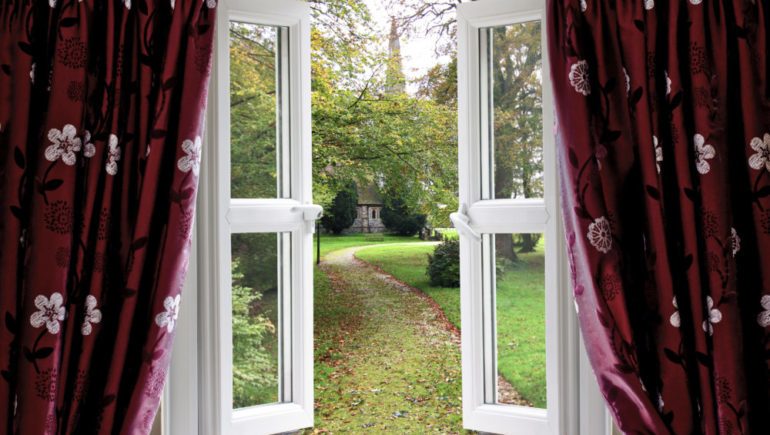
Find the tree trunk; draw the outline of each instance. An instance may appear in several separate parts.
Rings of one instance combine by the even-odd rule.
[[[522,241],[522,245],[519,251],[521,253],[527,253],[534,252],[536,244],[535,239],[532,234],[522,234],[521,237]]]
[[[519,259],[514,249],[513,243],[513,239],[511,235],[497,235],[495,238],[495,244],[496,256],[509,259],[513,262],[518,262]]]

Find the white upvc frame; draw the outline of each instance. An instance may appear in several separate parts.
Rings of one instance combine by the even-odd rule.
[[[199,267],[199,372],[200,382],[198,407],[199,415],[198,433],[241,434],[268,434],[296,430],[313,425],[313,365],[312,234],[315,219],[320,216],[321,208],[312,204],[310,90],[310,10],[306,3],[290,0],[278,2],[267,0],[226,0],[220,2],[209,101],[207,141],[198,207],[200,211],[198,228],[201,246],[198,261],[207,267]],[[278,134],[279,173],[283,174],[280,188],[282,199],[230,199],[230,112],[229,25],[231,21],[279,27],[280,38],[278,59],[281,67],[276,81],[280,91],[278,110],[281,118]],[[279,251],[279,262],[286,266],[280,279],[288,283],[279,308],[281,350],[279,359],[281,403],[232,410],[231,235],[239,233],[284,233]]]
[[[565,242],[558,199],[559,191],[553,127],[553,99],[550,83],[545,14],[545,0],[484,0],[479,2],[463,3],[458,7],[458,73],[460,212],[453,219],[460,230],[461,248],[461,306],[463,385],[463,423],[465,428],[491,433],[540,434],[559,435],[568,433],[607,434],[603,403],[600,396],[591,391],[580,391],[581,377],[576,315],[572,306]],[[544,199],[492,199],[490,170],[492,163],[488,79],[485,66],[488,54],[484,29],[537,20],[541,22],[543,127]],[[496,344],[494,315],[485,315],[485,311],[494,313],[494,278],[484,254],[496,233],[543,233],[545,237],[545,280],[547,409],[495,404],[496,378]],[[584,409],[580,399],[589,401],[593,406]],[[587,418],[584,412],[594,412],[593,418]]]

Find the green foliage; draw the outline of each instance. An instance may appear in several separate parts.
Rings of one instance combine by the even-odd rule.
[[[459,240],[446,240],[436,247],[433,254],[428,254],[428,260],[427,273],[430,279],[430,285],[440,287],[460,287],[460,255]]]
[[[456,109],[457,105],[457,60],[455,56],[447,65],[440,64],[433,67],[428,72],[423,78],[420,83],[418,94],[420,97],[428,99],[445,106]]]
[[[429,99],[413,97],[402,92],[391,92],[394,62],[383,49],[387,35],[376,35],[368,27],[369,11],[365,3],[352,0],[311,1],[314,15],[312,74],[314,200],[325,207],[329,206],[340,187],[353,180],[364,182],[382,182],[403,192],[410,191],[415,200],[409,202],[419,212],[426,215],[433,225],[448,226],[448,214],[457,208],[457,126],[456,110]],[[391,81],[386,73],[391,70]]]
[[[357,189],[355,183],[351,183],[339,191],[330,205],[325,211],[323,216],[321,222],[325,229],[335,234],[339,234],[344,230],[353,225],[357,215],[357,204],[358,200]]]
[[[231,22],[229,30],[230,38],[230,60],[231,172],[231,194],[233,198],[274,198],[278,195],[277,184],[279,179],[276,148],[278,138],[276,124],[276,82],[275,75],[277,34],[275,28],[255,25]]]
[[[386,199],[386,204],[383,208],[381,214],[382,221],[388,230],[402,236],[412,236],[418,233],[426,224],[426,216],[422,214],[416,213],[410,210],[403,200],[398,198],[394,199]]]
[[[277,361],[273,356],[274,352],[269,346],[270,338],[276,333],[274,323],[265,315],[257,312],[256,308],[262,300],[263,293],[243,285],[244,276],[240,271],[239,263],[236,259],[233,263],[232,309],[233,317],[232,329],[233,343],[233,408],[238,408],[277,401],[278,386],[277,381]]]

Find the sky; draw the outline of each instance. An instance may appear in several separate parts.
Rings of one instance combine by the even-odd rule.
[[[408,38],[400,38],[403,69],[407,80],[411,82],[420,78],[432,67],[438,63],[449,63],[449,56],[437,56],[435,48],[439,41],[438,36],[433,34],[426,35],[421,31],[416,31]],[[377,29],[381,30],[383,35],[390,35],[390,15],[384,6],[382,0],[364,0],[365,4],[369,7]],[[408,93],[415,93],[418,87],[414,82],[407,85]],[[387,39],[385,39],[383,48],[387,50]]]

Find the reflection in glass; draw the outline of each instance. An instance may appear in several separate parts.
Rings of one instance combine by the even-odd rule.
[[[279,355],[280,351],[279,336],[279,299],[281,295],[281,252],[284,248],[287,235],[271,233],[232,234],[232,299],[233,375],[233,409],[278,402],[279,398]]]
[[[489,248],[494,247],[494,268],[494,292],[490,306],[494,306],[496,342],[495,359],[497,377],[495,403],[520,405],[546,408],[545,299],[544,239],[541,234],[497,234],[485,236]]]
[[[516,198],[543,198],[542,94],[541,21],[532,21],[485,29],[489,49],[488,56],[489,106],[490,146],[493,157],[493,175],[489,181],[492,185],[489,193],[484,197],[493,199]]]
[[[281,119],[281,78],[280,70],[281,28],[236,22],[230,22],[229,33],[230,56],[231,190],[231,198],[276,198],[287,197],[290,193],[280,185],[287,174],[282,174],[281,151],[282,130]]]

